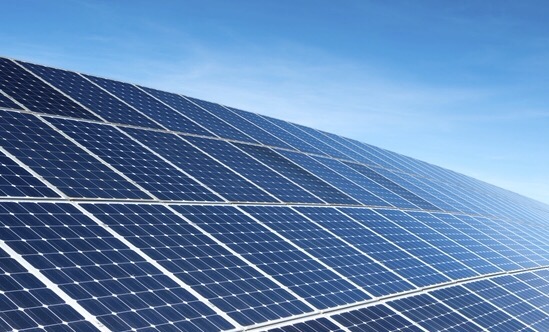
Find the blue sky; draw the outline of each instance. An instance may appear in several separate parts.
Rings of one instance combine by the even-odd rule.
[[[302,1],[295,0],[165,1],[4,0],[2,4],[3,19],[0,23],[2,55],[142,84],[205,99],[296,122],[350,137],[455,170],[540,200],[549,203],[549,26],[549,3],[542,1]]]

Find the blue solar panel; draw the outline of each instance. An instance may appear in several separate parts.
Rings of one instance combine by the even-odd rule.
[[[373,296],[379,296],[410,289],[410,284],[356,249],[343,242],[334,235],[314,224],[291,208],[283,207],[254,206],[241,208],[275,231],[311,254],[357,285],[361,287]],[[316,208],[303,208],[298,211],[307,213],[307,210]],[[317,215],[307,214],[313,220],[317,220]]]
[[[326,182],[349,195],[356,200],[364,204],[376,206],[387,205],[386,203],[382,203],[379,198],[363,187],[358,185],[342,175],[320,163],[310,156],[296,152],[277,150],[277,152],[296,164],[305,169]]]
[[[292,134],[281,128],[275,124],[269,121],[267,117],[261,116],[261,115],[232,108],[229,108],[238,115],[264,130],[270,133],[274,136],[283,141],[286,145],[298,150],[306,152],[314,153],[324,155],[324,153]],[[285,146],[279,146],[282,147],[287,147]]]
[[[549,244],[547,240],[548,206],[458,173],[373,146],[299,125],[176,94],[57,69],[0,58],[0,331],[227,331],[467,331],[549,331]]]
[[[0,196],[9,197],[58,197],[60,196],[50,189],[43,183],[20,166],[10,158],[0,152]]]
[[[549,331],[549,316],[545,313],[506,289],[497,285],[497,283],[490,280],[483,280],[466,284],[464,287],[472,291],[498,308],[515,318],[515,319],[536,330],[543,331]]]
[[[233,207],[214,206],[176,206],[175,209],[193,222],[244,257],[281,283],[319,309],[357,302],[368,297],[365,293],[349,283],[326,267],[263,226]]]
[[[430,293],[433,296],[472,321],[484,329],[498,331],[525,331],[529,330],[526,325],[515,319],[495,306],[484,300],[460,285],[454,287],[437,290]]]
[[[278,200],[269,195],[264,191],[197,149],[179,136],[175,135],[149,131],[130,129],[124,129],[124,130],[171,162],[173,163],[229,201],[243,201],[274,202]]]
[[[282,327],[268,330],[268,332],[341,332],[345,331],[331,321],[326,318],[319,318],[321,319],[312,320]]]
[[[175,109],[185,116],[191,119],[218,136],[224,138],[247,142],[258,143],[254,139],[237,129],[213,114],[204,109],[203,109],[180,95],[142,87],[146,92],[161,100]]]
[[[240,323],[248,325],[312,311],[309,307],[222,246],[163,206],[157,205],[147,205],[98,204],[83,206],[113,229],[200,293]]]
[[[2,90],[0,90],[0,108],[4,108],[20,110],[23,109],[12,100],[6,96],[2,94]]]
[[[187,133],[210,136],[212,134],[194,122],[183,116],[144,92],[135,86],[130,84],[115,81],[87,75],[83,75],[123,101],[149,117],[166,128]]]
[[[222,201],[223,200],[195,181],[128,137],[113,126],[58,119],[49,119],[55,126],[123,173],[157,198],[163,200],[213,201]]]
[[[67,304],[51,290],[4,251],[0,249],[0,331],[15,331],[37,329],[42,329],[52,331],[98,331],[92,324],[84,319],[77,311]]]
[[[459,314],[455,311],[427,294],[421,294],[412,297],[408,297],[389,302],[388,306],[394,309],[398,312],[407,317],[412,321],[422,326],[427,330],[440,331],[471,331],[478,330],[478,326],[472,323],[465,317]]]
[[[207,110],[213,114],[221,118],[226,122],[238,129],[250,137],[259,142],[269,146],[274,146],[292,149],[292,147],[273,135],[247,120],[237,114],[238,110],[229,108],[213,103],[194,98],[192,98],[185,96],[186,98]]]
[[[388,331],[419,332],[421,329],[385,305],[376,305],[332,316],[332,318],[344,326],[351,331],[355,332],[364,331]]]
[[[71,205],[60,203],[0,203],[0,238],[8,245],[93,315],[109,329],[119,331],[141,328],[149,328],[165,326],[190,331],[229,329],[231,325],[219,316],[205,304],[199,301],[134,251],[127,247],[109,232]]]
[[[127,181],[96,159],[91,156],[33,115],[10,112],[0,112],[0,129],[2,133],[0,137],[0,143],[6,150],[25,163],[33,170],[66,194],[71,197],[134,198],[149,198],[149,196]]]
[[[410,282],[418,286],[426,286],[449,281],[449,278],[445,276],[439,271],[423,260],[424,253],[419,249],[419,257],[412,251],[407,248],[418,241],[411,236],[407,236],[401,237],[402,229],[387,219],[369,209],[355,209],[348,208],[340,210],[358,222],[364,227],[358,228],[352,226],[348,229],[343,228],[345,232],[351,232],[351,237],[355,231],[357,236],[360,236],[355,244],[364,251],[382,262],[404,277]],[[418,247],[425,247],[425,244],[420,242]],[[408,243],[408,238],[413,243]],[[433,261],[428,258],[428,262]]]
[[[0,89],[24,105],[28,109],[35,112],[89,119],[97,119],[96,117],[81,107],[22,68],[12,61],[4,58],[0,58]]]
[[[122,123],[155,128],[160,128],[155,123],[117,99],[77,73],[23,62],[21,64],[86,107],[93,112],[103,118],[107,121],[117,123]]]
[[[236,146],[270,167],[287,178],[295,182],[327,203],[342,204],[358,204],[359,202],[322,180],[268,148],[236,143]]]
[[[222,160],[224,164],[233,170],[251,181],[283,202],[320,203],[321,201],[303,189],[294,182],[292,182],[249,156],[229,143],[224,141],[194,137],[187,137],[186,140],[204,152],[218,160]]]

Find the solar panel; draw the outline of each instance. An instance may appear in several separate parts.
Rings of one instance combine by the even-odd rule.
[[[461,174],[361,142],[303,126],[174,93],[0,57],[0,331],[302,331],[547,331],[549,327],[549,206]]]

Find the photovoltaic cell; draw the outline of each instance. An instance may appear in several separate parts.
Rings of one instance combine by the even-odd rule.
[[[96,117],[37,78],[10,60],[0,57],[0,89],[24,105],[30,110],[35,112],[52,114],[56,115],[98,120]]]
[[[528,326],[540,331],[549,330],[549,316],[545,313],[539,310],[530,304],[504,288],[489,280],[481,280],[475,282],[466,284],[464,287],[478,295],[482,298],[487,300],[496,307],[510,315],[516,319],[524,323]]]
[[[161,205],[146,205],[96,204],[83,206],[137,247],[208,299],[214,304],[240,323],[248,325],[312,311],[313,310],[292,295],[207,236]]]
[[[303,168],[340,190],[344,192],[356,200],[367,205],[375,205],[379,206],[380,199],[362,187],[358,185],[336,172],[325,166],[309,156],[301,153],[288,151],[276,150],[276,152]]]
[[[353,199],[312,174],[300,167],[268,148],[236,143],[236,146],[270,167],[287,178],[295,182],[327,203],[344,204],[358,204],[359,202]]]
[[[270,133],[277,138],[293,148],[301,151],[319,154],[324,155],[325,154],[302,140],[281,128],[269,121],[266,117],[253,113],[232,108],[228,108],[238,115],[249,121],[255,125],[266,131]]]
[[[201,152],[179,136],[171,134],[125,128],[124,130],[169,161],[173,163],[229,201],[236,201],[275,202],[276,199],[213,159]]]
[[[360,228],[343,226],[341,232],[345,232],[351,240],[354,236],[353,232],[357,232],[353,243],[362,250],[381,261],[408,281],[420,287],[449,281],[450,280],[428,264],[421,260],[412,252],[407,249],[412,244],[405,240],[410,236],[401,237],[402,230],[390,221],[380,215],[369,209],[357,208],[342,208],[340,210],[364,227]],[[420,256],[424,256],[420,249],[419,251]],[[421,243],[420,247],[426,246]]]
[[[9,197],[60,197],[54,191],[50,189],[38,179],[29,173],[10,158],[0,152],[0,196]]]
[[[472,293],[462,286],[457,286],[433,291],[430,294],[445,304],[471,320],[478,325],[487,330],[502,331],[525,331],[530,330],[523,324],[493,305],[487,302],[478,296]]]
[[[257,143],[255,140],[232,126],[218,117],[205,110],[181,96],[176,94],[165,92],[159,90],[141,87],[144,90],[148,93],[161,100],[186,116],[218,136],[223,138],[247,142]]]
[[[452,279],[458,279],[471,277],[479,275],[462,263],[453,255],[458,255],[464,248],[459,248],[456,244],[425,226],[402,211],[392,210],[375,210],[391,221],[393,226],[387,228],[388,232],[384,233],[385,236],[395,243],[400,245],[414,255],[427,261],[432,266]]]
[[[356,302],[364,299],[367,295],[353,286],[336,274],[261,225],[233,207],[213,206],[183,206],[173,206],[180,213],[250,261],[271,276],[319,309]]]
[[[158,123],[171,130],[194,134],[210,136],[213,135],[202,127],[186,118],[167,106],[158,101],[135,86],[130,84],[87,75],[84,76],[122,100]]]
[[[0,108],[4,108],[20,110],[23,109],[13,101],[1,93],[1,89],[0,92]]]
[[[33,330],[64,331],[98,331],[91,323],[87,321],[74,309],[68,305],[51,290],[4,251],[0,249],[0,331],[29,331]],[[0,225],[4,224],[3,220]]]
[[[417,332],[422,331],[420,328],[414,325],[385,305],[376,305],[331,316],[332,318],[353,332],[368,331],[394,331]]]
[[[318,331],[327,332],[342,332],[345,331],[329,320],[325,318],[319,318],[321,319],[312,320],[282,327],[268,330],[268,332],[320,332]]]
[[[230,329],[232,326],[203,303],[198,300],[172,280],[88,217],[71,205],[62,203],[0,203],[0,238],[8,245],[93,315],[110,330],[122,331],[134,329],[156,328],[160,330],[175,329],[190,331]]]
[[[270,133],[264,130],[252,123],[237,114],[238,110],[234,109],[230,109],[221,105],[185,96],[186,98],[207,110],[213,114],[221,118],[226,122],[238,129],[256,141],[269,146],[274,146],[292,149],[292,147]]]
[[[464,332],[478,330],[478,327],[472,323],[466,318],[460,315],[450,308],[427,294],[422,294],[411,297],[408,297],[389,302],[388,306],[392,308],[428,330],[433,331],[462,331]]]
[[[109,122],[129,124],[155,128],[160,128],[156,124],[130,107],[118,100],[77,73],[23,62],[19,62],[24,66],[72,98]]]
[[[237,173],[253,182],[257,185],[284,202],[320,203],[320,200],[290,181],[244,153],[228,142],[224,141],[194,137],[187,137],[186,140],[211,156],[218,160],[222,160],[225,165],[229,167]]]
[[[0,144],[9,152],[70,197],[133,198],[150,198],[139,189],[67,139],[33,115],[10,112],[0,112],[0,119]]]
[[[256,218],[287,239],[296,244],[353,282],[366,290],[375,297],[409,289],[409,284],[359,251],[351,247],[320,227],[314,224],[291,208],[283,207],[251,206],[253,207],[242,207],[242,209]],[[314,220],[316,215],[307,214]],[[309,208],[303,208],[298,211],[306,210]]]
[[[125,135],[113,126],[58,119],[50,119],[51,123],[124,174],[158,198],[162,200],[213,201],[222,201],[223,200],[195,181]]]

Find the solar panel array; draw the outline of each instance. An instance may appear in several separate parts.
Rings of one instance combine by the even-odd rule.
[[[276,119],[172,93],[0,57],[0,331],[260,331],[475,331],[549,331],[549,206],[452,171],[350,139]]]

